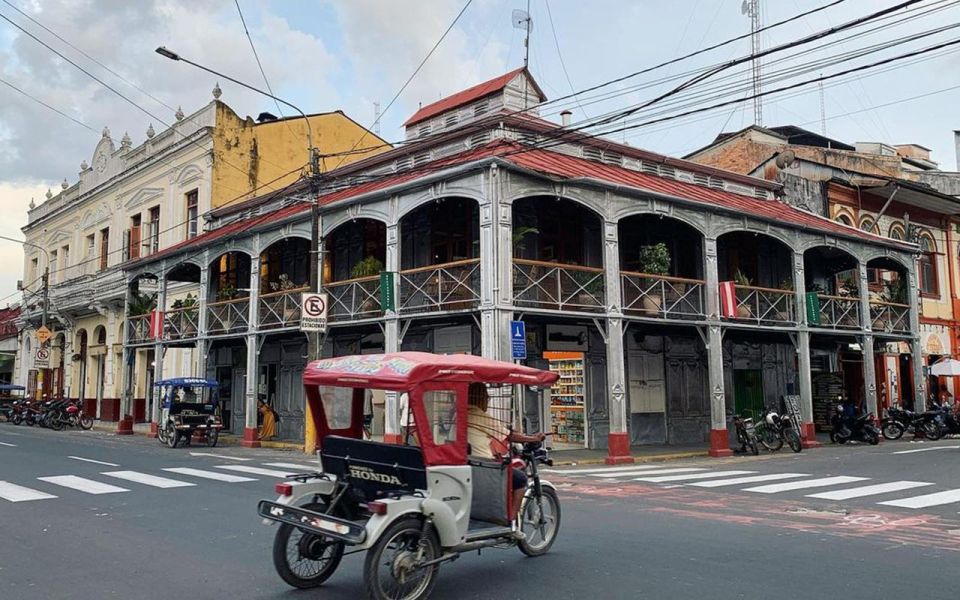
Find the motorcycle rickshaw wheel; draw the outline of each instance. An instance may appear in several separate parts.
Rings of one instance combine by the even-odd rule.
[[[205,441],[207,446],[212,448],[216,446],[218,441],[219,433],[219,429],[215,428],[211,428],[206,430],[205,435]]]
[[[337,570],[344,553],[344,543],[305,531],[283,522],[275,535],[273,549],[273,561],[275,569],[282,579],[291,586],[300,589],[310,589],[321,585]],[[310,503],[301,507],[305,509],[322,513],[326,512],[326,505],[322,503]]]
[[[521,513],[521,530],[526,538],[518,542],[519,549],[527,556],[539,556],[548,552],[558,535],[561,519],[561,512],[559,498],[553,489],[542,486],[541,503],[532,495],[525,499]]]
[[[364,567],[364,579],[369,597],[375,600],[418,600],[429,596],[435,584],[439,565],[418,568],[416,564],[421,561],[430,561],[440,557],[441,549],[434,531],[430,531],[421,548],[420,540],[423,528],[423,522],[416,518],[405,518],[393,523],[381,536],[374,546],[367,551]]]
[[[167,437],[167,443],[170,448],[176,448],[176,447],[180,441],[182,434],[170,423],[168,426]]]

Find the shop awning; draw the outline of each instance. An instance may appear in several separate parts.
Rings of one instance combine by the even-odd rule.
[[[937,362],[930,368],[930,374],[936,376],[960,376],[960,360],[949,358]]]

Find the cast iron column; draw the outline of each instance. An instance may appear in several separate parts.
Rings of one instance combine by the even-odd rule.
[[[803,252],[794,251],[794,265],[795,269],[794,286],[796,293],[796,319],[798,323],[797,343],[798,369],[800,404],[803,431],[800,431],[804,447],[820,447],[816,440],[813,419],[812,384],[810,353],[810,335],[806,309],[805,266]]]
[[[710,237],[704,237],[704,253],[706,288],[705,293],[707,325],[706,346],[708,357],[708,381],[711,411],[710,455],[716,457],[731,456],[727,423],[725,399],[721,325],[719,306],[719,282],[717,252],[717,239]]]
[[[606,355],[607,384],[610,390],[609,407],[608,455],[604,461],[608,464],[633,463],[634,459],[630,454],[630,443],[627,425],[627,407],[625,385],[625,365],[621,300],[620,261],[618,226],[617,221],[604,221],[604,260],[605,294],[604,303],[607,308]]]
[[[259,318],[260,264],[260,257],[258,251],[251,260],[249,287],[248,330],[246,337],[246,377],[244,411],[245,422],[243,436],[241,443],[243,447],[260,447],[257,424],[258,406],[258,337],[257,333]],[[254,245],[259,251],[259,242]]]

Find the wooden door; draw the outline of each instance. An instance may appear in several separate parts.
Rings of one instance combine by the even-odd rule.
[[[640,351],[630,351],[628,355],[627,369],[629,394],[631,443],[638,444],[665,443],[666,439],[666,392],[663,354]]]

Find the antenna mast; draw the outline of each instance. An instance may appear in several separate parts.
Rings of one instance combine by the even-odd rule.
[[[530,13],[530,0],[527,0],[527,11],[516,9],[512,12],[512,20],[514,28],[521,29],[525,31],[524,47],[525,51],[524,56],[524,69],[527,70],[529,65],[530,35],[533,29],[532,20]],[[528,93],[528,83],[525,78],[524,83],[524,109],[528,108],[528,103],[527,99]]]
[[[375,117],[373,125],[373,131],[378,137],[380,134],[380,120],[381,116],[380,103],[381,102],[377,101],[374,104],[374,109]]]
[[[741,8],[742,14],[749,16],[751,20],[751,52],[754,56],[759,53],[761,49],[761,41],[759,31],[761,27],[760,0],[743,0]],[[752,74],[754,101],[754,124],[758,126],[762,126],[762,100],[759,96],[762,87],[761,74],[762,66],[759,58],[753,58],[752,63]]]
[[[825,100],[823,84],[822,80],[818,82],[819,93],[820,109],[821,131],[822,135],[826,136],[827,132],[826,128],[825,105]]]

